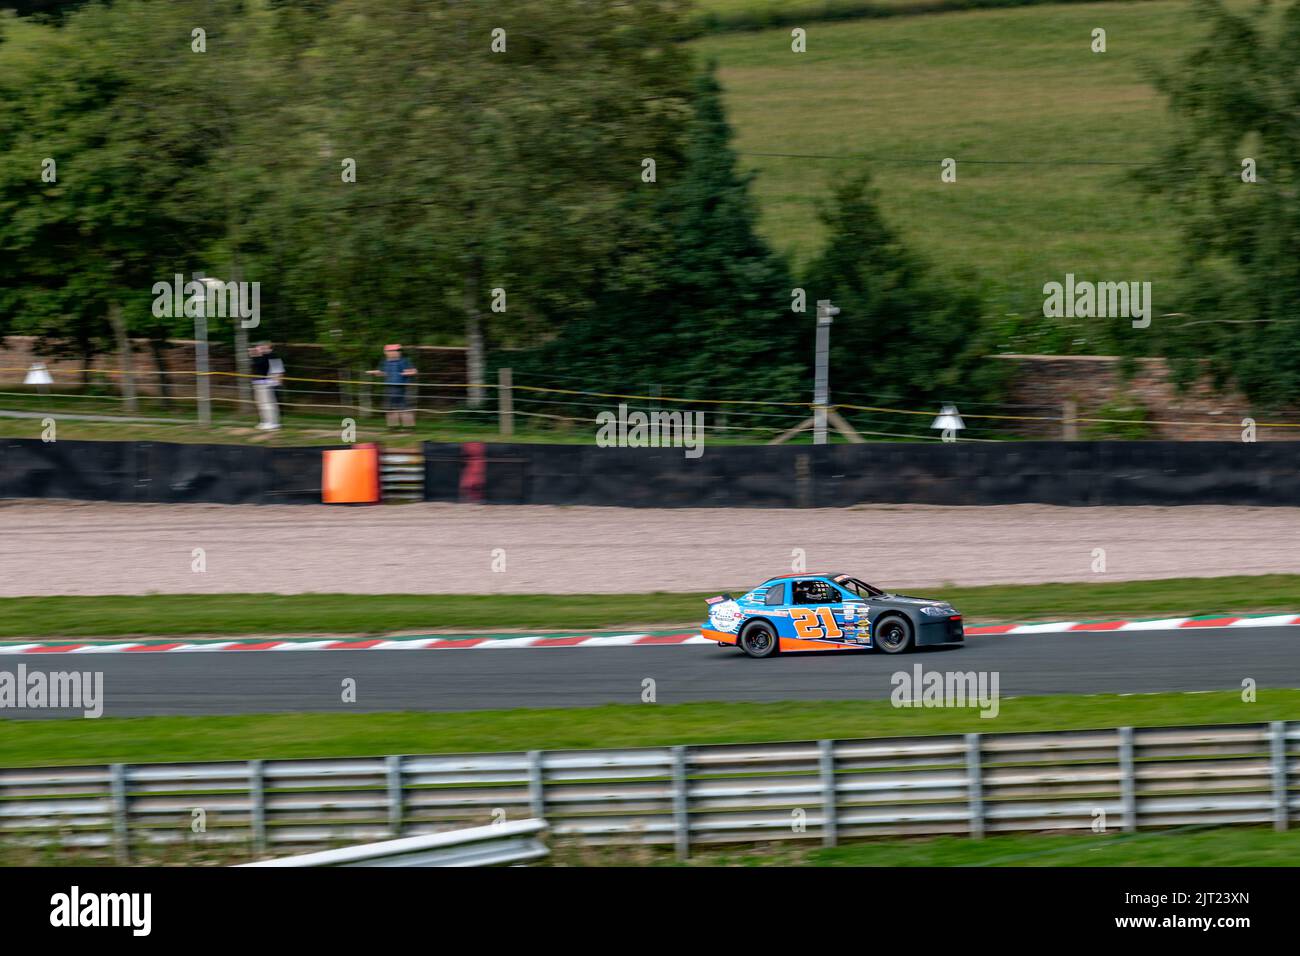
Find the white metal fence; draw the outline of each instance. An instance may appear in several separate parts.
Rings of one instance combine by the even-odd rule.
[[[475,867],[525,863],[545,857],[550,852],[540,837],[546,826],[545,821],[529,819],[396,839],[243,864],[244,867],[427,867]]]
[[[188,842],[243,844],[259,855],[418,835],[506,820],[545,819],[553,836],[589,844],[670,844],[683,856],[701,844],[799,839],[825,842],[881,836],[986,833],[1097,828],[1129,830],[1195,824],[1270,824],[1284,829],[1300,810],[1300,721],[1263,724],[942,736],[597,750],[101,766],[0,770],[0,843],[100,848],[125,860],[137,846]]]

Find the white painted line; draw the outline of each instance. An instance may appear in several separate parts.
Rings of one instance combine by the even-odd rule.
[[[1161,630],[1169,630],[1178,629],[1181,624],[1191,619],[1183,617],[1157,620],[1128,622],[1115,630],[1128,631]]]
[[[267,649],[269,650],[278,651],[315,650],[321,649],[337,642],[334,640],[321,640],[317,641],[295,642],[287,642]]]
[[[1006,633],[1017,634],[1054,633],[1067,631],[1080,622],[1053,622],[1049,623],[1018,625]]]
[[[642,634],[629,634],[627,635],[613,635],[593,637],[577,646],[587,647],[596,646],[630,646],[648,635]]]
[[[112,653],[121,652],[139,646],[139,642],[128,642],[122,643],[90,645],[72,650],[66,653],[74,654],[96,653]]]
[[[28,644],[18,644],[14,645],[0,644],[0,654],[19,654],[30,648],[40,647],[44,645],[37,643],[30,643]]]
[[[1235,627],[1254,627],[1285,626],[1300,623],[1300,618],[1293,614],[1271,616],[1243,618],[1233,622],[1226,626]]]
[[[167,651],[172,653],[181,652],[200,652],[217,651],[246,642],[238,641],[227,641],[225,642],[203,643],[197,643],[182,644]]]
[[[492,639],[486,640],[479,644],[474,645],[474,649],[508,649],[532,646],[539,638],[533,636],[531,637],[526,637],[507,639]]]

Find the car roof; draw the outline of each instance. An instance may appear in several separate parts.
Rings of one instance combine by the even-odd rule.
[[[843,576],[847,576],[842,572],[808,572],[800,574],[787,574],[771,578],[761,583],[770,584],[778,581],[811,579],[820,578],[833,579]]]

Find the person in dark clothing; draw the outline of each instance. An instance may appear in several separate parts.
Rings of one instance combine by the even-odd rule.
[[[259,423],[257,427],[262,430],[277,430],[280,426],[280,410],[276,392],[284,371],[283,362],[275,355],[269,342],[263,342],[249,348],[250,364],[253,390],[259,413]]]
[[[385,357],[379,368],[369,372],[370,375],[383,377],[385,385],[385,404],[388,427],[402,426],[414,427],[414,411],[412,407],[410,392],[413,385],[410,379],[418,373],[409,360],[402,355],[402,346],[398,344],[389,344],[384,349]]]

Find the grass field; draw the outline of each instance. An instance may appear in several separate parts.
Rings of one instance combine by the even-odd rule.
[[[500,595],[227,594],[22,597],[0,599],[0,638],[150,635],[340,633],[370,634],[425,629],[499,632],[502,628],[564,631],[695,626],[703,620],[704,598],[717,592],[577,595],[512,595],[508,619],[503,619]],[[923,596],[950,600],[971,623],[998,623],[1035,620],[1093,620],[1129,616],[1190,616],[1271,611],[1300,613],[1300,578],[1300,574],[1173,579],[1148,581],[934,588]]]
[[[798,845],[791,842],[699,851],[686,865],[699,866],[833,866],[884,867],[941,866],[1123,867],[1134,866],[1295,866],[1300,856],[1300,831],[1277,832],[1258,827],[1150,831],[1141,833],[1001,835],[977,840],[961,837],[857,842],[834,848]],[[560,847],[551,862],[556,865],[679,865],[670,850],[626,848],[599,850],[590,848]]]
[[[315,713],[232,716],[111,718],[92,720],[0,721],[0,767],[63,765],[88,763],[250,759],[597,748],[985,732],[1037,731],[1132,726],[1249,723],[1300,717],[1300,689],[1263,689],[1255,703],[1244,703],[1237,692],[1138,695],[1059,695],[1003,699],[997,721],[982,720],[974,709],[898,709],[886,701],[605,705],[600,707],[432,713],[319,714]]]
[[[552,841],[552,855],[541,866],[840,866],[873,867],[949,866],[1102,867],[1163,866],[1295,866],[1300,856],[1300,829],[1277,833],[1262,826],[1096,834],[1061,833],[993,836],[978,840],[955,836],[923,839],[862,841],[831,848],[788,842],[696,850],[687,864],[678,863],[670,847],[581,847],[565,841]],[[252,858],[248,845],[195,845],[138,849],[133,861],[136,865],[157,866],[230,865]],[[19,848],[0,844],[0,866],[103,866],[105,856],[63,848]]]
[[[808,53],[792,54],[788,29],[709,36],[694,44],[703,57],[717,60],[743,161],[760,173],[756,185],[764,231],[776,248],[801,261],[815,253],[823,240],[814,205],[835,181],[863,165],[873,170],[887,216],[923,253],[946,269],[975,269],[989,285],[989,314],[1041,317],[1043,283],[1073,272],[1081,278],[1152,281],[1155,314],[1174,310],[1176,223],[1167,205],[1146,198],[1129,173],[1154,158],[1171,120],[1148,79],[1150,70],[1168,67],[1193,47],[1202,29],[1185,0],[1135,3],[1068,4],[823,23],[809,27]],[[1085,353],[1098,347],[1081,328],[1070,332],[1036,322],[1043,330],[1001,345],[1013,351],[1046,350],[1058,346]],[[940,183],[940,159],[958,160],[957,183]],[[1107,29],[1107,53],[1090,52],[1091,30]],[[763,154],[810,154],[829,158],[795,158]],[[1229,7],[1245,9],[1246,0],[1231,0]]]
[[[1300,830],[1277,832],[1260,827],[1219,828],[1096,834],[1063,833],[995,836],[977,840],[956,836],[923,839],[858,841],[833,848],[821,848],[814,843],[778,842],[722,848],[698,848],[684,865],[668,847],[586,847],[553,839],[551,856],[535,866],[753,866],[956,867],[987,866],[1039,867],[1246,866],[1295,866],[1300,856]],[[165,847],[137,848],[132,861],[137,866],[231,865],[252,860],[251,846],[238,844],[194,844]],[[105,855],[68,848],[22,848],[0,844],[0,866],[104,866]]]
[[[193,397],[166,403],[151,396],[140,399],[135,413],[125,413],[119,393],[100,387],[91,392],[71,390],[42,395],[26,387],[0,384],[0,411],[19,413],[20,417],[0,414],[0,438],[43,438],[45,417],[55,418],[58,439],[94,441],[151,441],[185,443],[258,444],[283,447],[342,444],[341,422],[345,416],[356,422],[356,442],[375,441],[402,448],[424,442],[503,441],[493,397],[486,411],[471,411],[464,407],[420,409],[415,428],[394,431],[386,426],[382,410],[365,416],[353,408],[339,407],[336,412],[304,411],[293,394],[283,395],[282,429],[272,432],[256,430],[257,411],[228,404],[213,404],[213,421],[200,425]],[[613,399],[592,398],[590,406],[558,406],[569,420],[516,417],[510,443],[592,444],[598,429],[594,415]],[[708,431],[708,445],[760,444],[799,421],[806,413],[794,407],[767,430]],[[846,417],[877,441],[895,441],[893,436],[872,434],[873,415],[846,411]],[[972,420],[967,437],[1018,437],[1000,428]],[[791,438],[789,444],[812,444],[811,431]],[[114,358],[100,356],[100,364],[111,363]],[[616,387],[584,383],[593,389]]]

